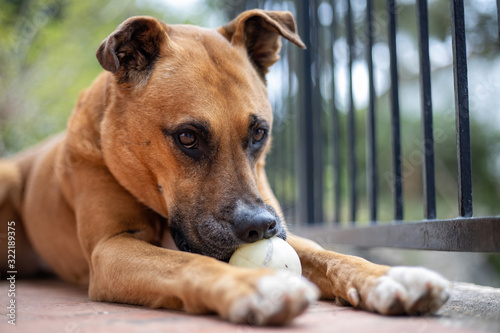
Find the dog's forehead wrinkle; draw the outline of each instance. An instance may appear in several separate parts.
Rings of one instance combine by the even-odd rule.
[[[249,127],[251,128],[257,125],[261,124],[265,126],[270,126],[270,124],[271,120],[267,120],[263,115],[256,113],[251,113],[249,116]]]
[[[195,117],[187,116],[180,119],[173,123],[167,125],[168,129],[171,133],[179,132],[183,130],[196,129],[206,138],[211,134],[211,128],[210,121],[204,117],[199,117],[201,116]],[[168,120],[165,121],[168,122]]]

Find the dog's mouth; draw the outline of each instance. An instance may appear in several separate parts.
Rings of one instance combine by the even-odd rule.
[[[189,246],[186,239],[183,235],[181,231],[174,228],[173,230],[171,227],[170,232],[175,243],[175,244],[180,251],[187,252],[193,252]]]
[[[228,262],[233,253],[241,244],[234,236],[230,229],[230,225],[226,223],[222,223],[213,219],[208,219],[199,224],[194,226],[194,228],[186,227],[186,223],[181,224],[175,219],[169,221],[171,235],[177,247],[181,251],[195,253],[212,257],[221,261]]]
[[[237,248],[245,243],[236,237],[231,224],[224,221],[219,221],[213,218],[207,219],[191,228],[187,227],[185,223],[179,223],[181,220],[172,217],[169,221],[169,227],[172,238],[177,248],[181,251],[199,254],[211,257],[224,262],[228,262]],[[286,231],[282,224],[278,222],[278,231],[275,236],[286,240]]]

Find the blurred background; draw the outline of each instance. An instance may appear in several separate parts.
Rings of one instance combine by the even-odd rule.
[[[302,1],[154,0],[71,1],[67,0],[0,0],[0,157],[10,156],[50,135],[63,130],[80,91],[89,86],[102,69],[95,58],[95,53],[101,41],[126,18],[137,15],[152,15],[169,24],[179,23],[194,24],[215,28],[224,24],[245,9],[256,8],[291,11],[297,15],[302,6]],[[465,3],[470,104],[474,216],[500,216],[500,54],[497,5],[495,0],[472,0]],[[321,111],[321,128],[315,128],[322,134],[322,198],[324,223],[331,223],[334,218],[333,141],[331,128],[333,107],[339,111],[340,142],[343,180],[349,173],[345,164],[347,153],[346,132],[348,101],[348,48],[345,29],[346,1],[315,0],[316,20],[312,22],[320,47],[315,50],[314,78],[320,93],[316,104]],[[437,203],[438,219],[457,218],[457,184],[453,74],[449,0],[429,0],[430,57],[432,70]],[[272,67],[268,77],[268,91],[275,113],[273,149],[268,159],[268,175],[289,224],[294,225],[300,223],[297,213],[298,188],[297,177],[297,145],[308,138],[300,138],[297,129],[301,111],[298,106],[300,75],[297,71],[297,60],[301,51],[293,45],[284,42],[280,61]],[[397,40],[399,68],[404,191],[404,216],[407,221],[423,219],[421,122],[417,25],[414,0],[401,0],[397,2],[398,28]],[[375,40],[373,49],[376,101],[379,210],[379,221],[392,221],[391,165],[389,94],[389,52],[387,42],[388,17],[385,13],[385,1],[375,0],[374,5]],[[451,279],[500,286],[500,256],[491,254],[450,253],[397,250],[362,250],[330,245],[332,248],[364,256],[386,264],[422,264],[438,270]],[[366,141],[365,134],[368,87],[364,26],[366,2],[362,0],[351,1],[355,31],[354,46],[353,78],[357,136],[356,151],[359,204],[358,220],[364,224],[368,219],[365,182]],[[340,220],[347,222],[347,182],[342,180]]]

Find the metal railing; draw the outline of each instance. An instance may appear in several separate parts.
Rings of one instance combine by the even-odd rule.
[[[394,0],[387,0],[385,10],[387,38],[390,61],[390,81],[389,98],[392,166],[391,179],[393,218],[390,224],[379,224],[379,179],[376,125],[377,103],[372,52],[375,36],[374,22],[375,14],[373,0],[366,0],[363,28],[355,27],[351,0],[340,0],[344,3],[343,22],[334,22],[338,17],[333,13],[330,24],[326,27],[319,24],[323,3],[334,9],[338,1],[298,1],[292,2],[270,1],[248,1],[245,6],[272,9],[294,10],[298,23],[299,32],[308,47],[306,51],[295,52],[286,43],[280,75],[287,74],[298,85],[297,96],[281,96],[274,106],[282,111],[278,118],[273,151],[268,163],[271,182],[289,220],[306,221],[308,225],[291,223],[290,229],[302,235],[329,242],[350,244],[367,247],[391,247],[456,251],[500,252],[500,217],[473,217],[471,151],[470,136],[468,78],[464,0],[450,0],[450,31],[452,42],[457,154],[458,218],[437,220],[434,140],[433,135],[433,112],[431,88],[431,65],[429,53],[429,24],[427,0],[417,0],[415,7],[418,37],[422,135],[423,221],[404,221],[402,159],[397,42],[397,7]],[[364,54],[367,71],[368,103],[366,110],[366,189],[368,224],[362,225],[358,222],[359,202],[359,165],[356,160],[359,149],[357,127],[359,114],[355,106],[354,92],[356,88],[353,72],[354,59],[359,57]],[[342,160],[340,113],[336,100],[335,60],[332,52],[339,37],[345,39],[347,64],[347,96],[344,110],[347,144],[346,161]],[[332,159],[333,201],[333,223],[325,223],[324,195],[325,173],[325,131],[332,141],[328,146]],[[324,103],[320,73],[330,67],[332,84],[330,102]],[[347,214],[348,228],[342,222],[342,183],[345,177],[347,181]],[[364,45],[360,48],[354,39],[361,29]],[[290,195],[290,182],[296,185],[295,195]],[[325,117],[327,113],[331,123],[325,125]],[[285,94],[294,90],[289,87]],[[342,167],[346,162],[347,172]]]

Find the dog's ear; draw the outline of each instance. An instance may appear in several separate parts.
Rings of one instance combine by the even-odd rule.
[[[155,61],[159,57],[161,49],[168,39],[167,28],[165,24],[152,17],[133,17],[128,19],[118,26],[116,30],[107,37],[101,44],[96,53],[96,56],[99,62],[104,69],[114,74],[119,84],[133,85],[147,80],[154,66]]]
[[[269,67],[276,62],[279,58],[278,54],[281,46],[280,40],[280,36],[284,37],[301,48],[306,48],[300,37],[297,33],[297,29],[294,17],[291,12],[273,11],[268,11],[255,9],[243,12],[236,18],[225,26],[219,28],[218,31],[220,33],[234,45],[244,45],[251,60],[263,78],[267,72]]]

